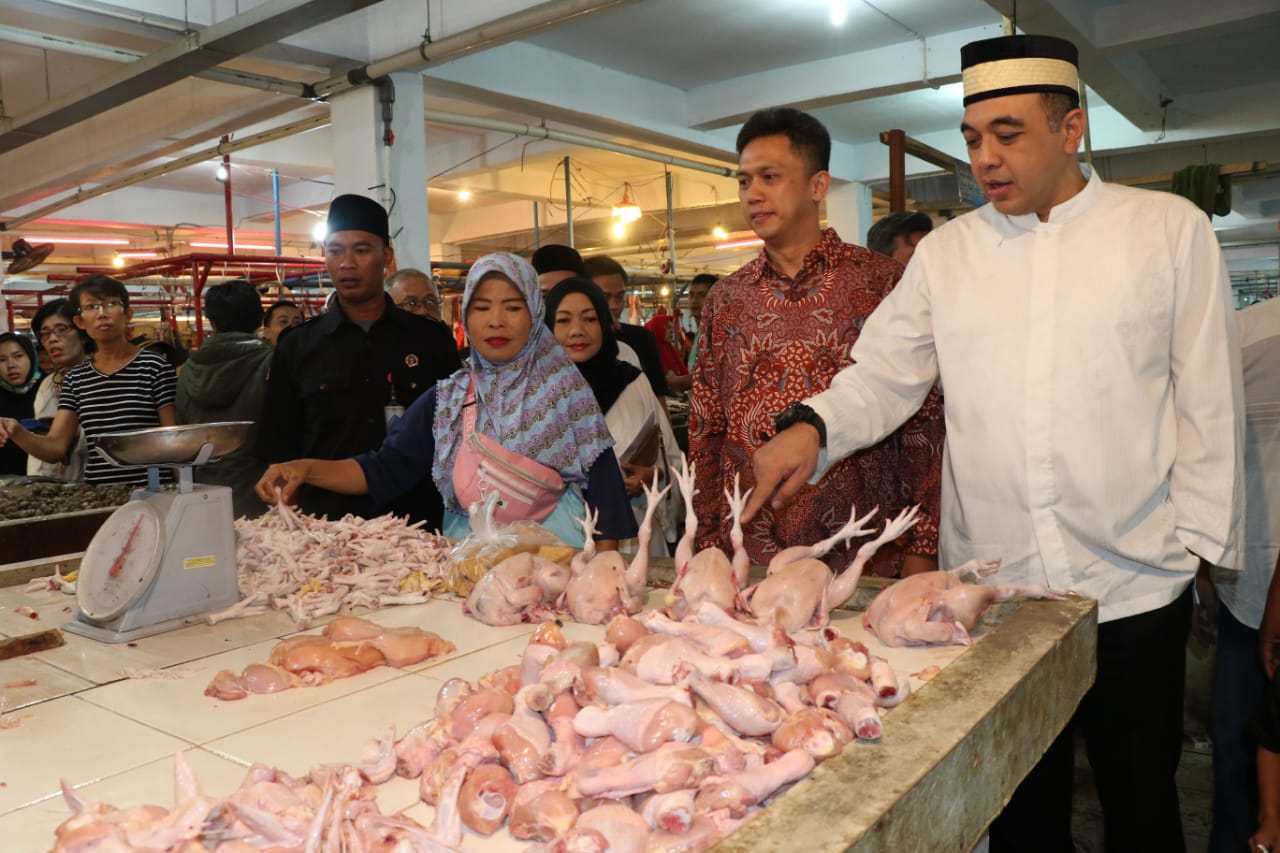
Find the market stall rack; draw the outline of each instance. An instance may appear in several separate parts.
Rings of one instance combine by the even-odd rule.
[[[162,309],[160,313],[189,319],[194,344],[198,346],[204,340],[203,289],[215,280],[242,278],[257,286],[276,285],[276,295],[264,297],[264,303],[269,305],[286,292],[290,300],[304,306],[307,314],[320,312],[330,289],[325,287],[327,275],[323,258],[205,253],[195,253],[167,258],[141,261],[118,269],[107,267],[78,267],[74,273],[49,275],[48,280],[54,287],[47,289],[6,289],[10,327],[14,326],[17,310],[33,310],[48,301],[65,295],[73,284],[94,273],[107,274],[131,286],[144,289],[145,295],[131,301],[135,307]]]

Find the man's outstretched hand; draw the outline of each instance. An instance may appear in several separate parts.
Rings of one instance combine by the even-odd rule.
[[[752,461],[755,478],[755,486],[743,513],[743,523],[752,520],[767,501],[776,510],[785,506],[816,471],[820,447],[820,438],[817,428],[807,423],[796,423],[783,431],[757,450]]]

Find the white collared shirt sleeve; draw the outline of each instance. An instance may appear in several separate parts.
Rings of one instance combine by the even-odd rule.
[[[1170,478],[1170,498],[1173,503],[1179,537],[1188,550],[1218,566],[1241,568],[1240,544],[1234,535],[1235,521],[1243,516],[1244,397],[1235,314],[1227,269],[1208,218],[1195,217],[1170,223],[1170,239],[1179,250],[1175,260],[1176,286],[1171,348],[1173,404],[1178,429],[1177,448]]]
[[[827,448],[820,457],[815,479],[821,478],[828,468],[857,450],[882,440],[913,415],[918,409],[938,377],[937,357],[934,348],[927,281],[912,264],[894,289],[869,316],[851,353],[856,364],[835,374],[828,389],[806,401],[824,421],[827,429]]]

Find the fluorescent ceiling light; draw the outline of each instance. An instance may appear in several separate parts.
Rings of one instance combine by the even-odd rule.
[[[111,245],[127,246],[132,241],[125,239],[55,236],[40,236],[28,235],[24,238],[30,243],[43,242],[51,242],[57,244]]]
[[[251,244],[247,244],[235,243],[235,250],[246,250],[274,251],[275,247],[273,245]],[[190,242],[188,245],[192,247],[226,249],[228,245],[224,242]]]
[[[715,250],[729,250],[762,246],[764,242],[761,238],[750,238],[746,239],[738,240],[713,245]]]

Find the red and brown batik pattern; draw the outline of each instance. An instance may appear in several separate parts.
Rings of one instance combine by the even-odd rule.
[[[732,490],[734,474],[741,474],[743,491],[754,486],[750,457],[773,433],[773,417],[788,405],[826,389],[835,373],[852,362],[850,352],[864,321],[899,280],[903,269],[891,259],[841,241],[833,228],[826,230],[794,279],[780,274],[764,254],[715,285],[707,298],[693,382],[690,421],[690,458],[696,466],[697,547],[719,546],[728,553],[730,521],[724,490]],[[847,521],[853,504],[861,513],[879,505],[879,519],[892,518],[903,506],[921,504],[921,521],[901,539],[878,552],[865,573],[889,577],[899,572],[904,554],[936,554],[944,430],[941,396],[935,387],[917,414],[881,443],[862,450],[833,467],[817,486],[805,486],[788,507],[776,513],[767,506],[745,530],[747,548],[754,563],[765,564],[779,549],[821,541]],[[848,546],[834,549],[825,560],[836,569],[845,568],[860,542]]]

